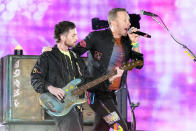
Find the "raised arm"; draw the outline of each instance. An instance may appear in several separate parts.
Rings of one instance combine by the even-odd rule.
[[[80,41],[76,46],[72,48],[72,52],[73,50],[77,55],[81,56],[83,54],[87,51],[91,49],[92,48],[95,41],[95,37],[94,32],[90,32],[92,33],[88,33],[90,34],[84,38],[86,39]]]

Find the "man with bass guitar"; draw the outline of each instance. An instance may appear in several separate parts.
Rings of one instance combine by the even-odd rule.
[[[41,93],[41,97],[43,94],[47,94],[46,96],[50,95],[56,98],[54,101],[58,101],[61,104],[66,103],[66,97],[65,93],[69,89],[63,90],[63,89],[69,82],[77,78],[81,78],[85,79],[88,75],[85,65],[82,59],[79,57],[72,51],[68,48],[75,46],[78,38],[76,28],[74,23],[67,21],[62,21],[55,25],[54,33],[54,37],[56,41],[56,45],[52,49],[51,51],[45,52],[41,54],[32,70],[31,75],[31,83],[36,92]],[[47,100],[41,101],[46,105],[41,105],[49,110],[46,112],[51,112],[50,114],[54,120],[56,124],[56,131],[82,131],[83,129],[82,124],[82,120],[80,116],[80,111],[76,105],[65,115],[58,115],[60,116],[51,115],[53,113],[57,113],[53,104],[56,103],[47,103]],[[117,70],[117,74],[110,79],[112,79],[122,75]],[[72,86],[68,87],[72,89]]]

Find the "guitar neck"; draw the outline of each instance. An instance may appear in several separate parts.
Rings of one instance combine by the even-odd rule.
[[[107,74],[92,81],[78,88],[73,91],[72,90],[72,94],[77,95],[82,95],[83,92],[90,88],[91,88],[104,81],[117,74],[117,71],[115,70],[113,70]]]
[[[101,77],[94,80],[93,81],[86,84],[72,91],[72,94],[75,95],[82,95],[84,92],[85,91],[90,88],[93,87],[98,84],[117,74],[117,70],[115,69],[113,70],[107,74]],[[129,71],[133,69],[135,67],[139,66],[143,66],[143,61],[139,60],[135,60],[137,61],[132,61],[129,63],[125,64],[120,68],[124,70],[129,70]]]
[[[80,87],[80,89],[86,90],[97,85],[98,84],[108,79],[113,76],[117,73],[115,69],[114,71],[109,72],[111,73],[105,75],[90,82]]]

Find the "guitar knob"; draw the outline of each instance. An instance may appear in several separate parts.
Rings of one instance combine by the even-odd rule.
[[[54,105],[49,101],[47,101],[45,105],[46,105],[48,111],[49,110],[53,112],[56,112],[56,110],[54,110]]]

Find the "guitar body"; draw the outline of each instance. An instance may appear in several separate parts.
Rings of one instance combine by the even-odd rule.
[[[85,99],[81,99],[77,96],[72,95],[72,91],[76,89],[77,89],[77,85],[81,83],[81,79],[75,79],[70,82],[63,88],[62,88],[65,92],[65,96],[63,100],[61,101],[58,100],[55,96],[48,92],[49,93],[45,93],[41,94],[40,99],[40,103],[42,107],[46,110],[49,115],[54,116],[63,116],[69,113],[73,107],[83,104],[88,101]]]

